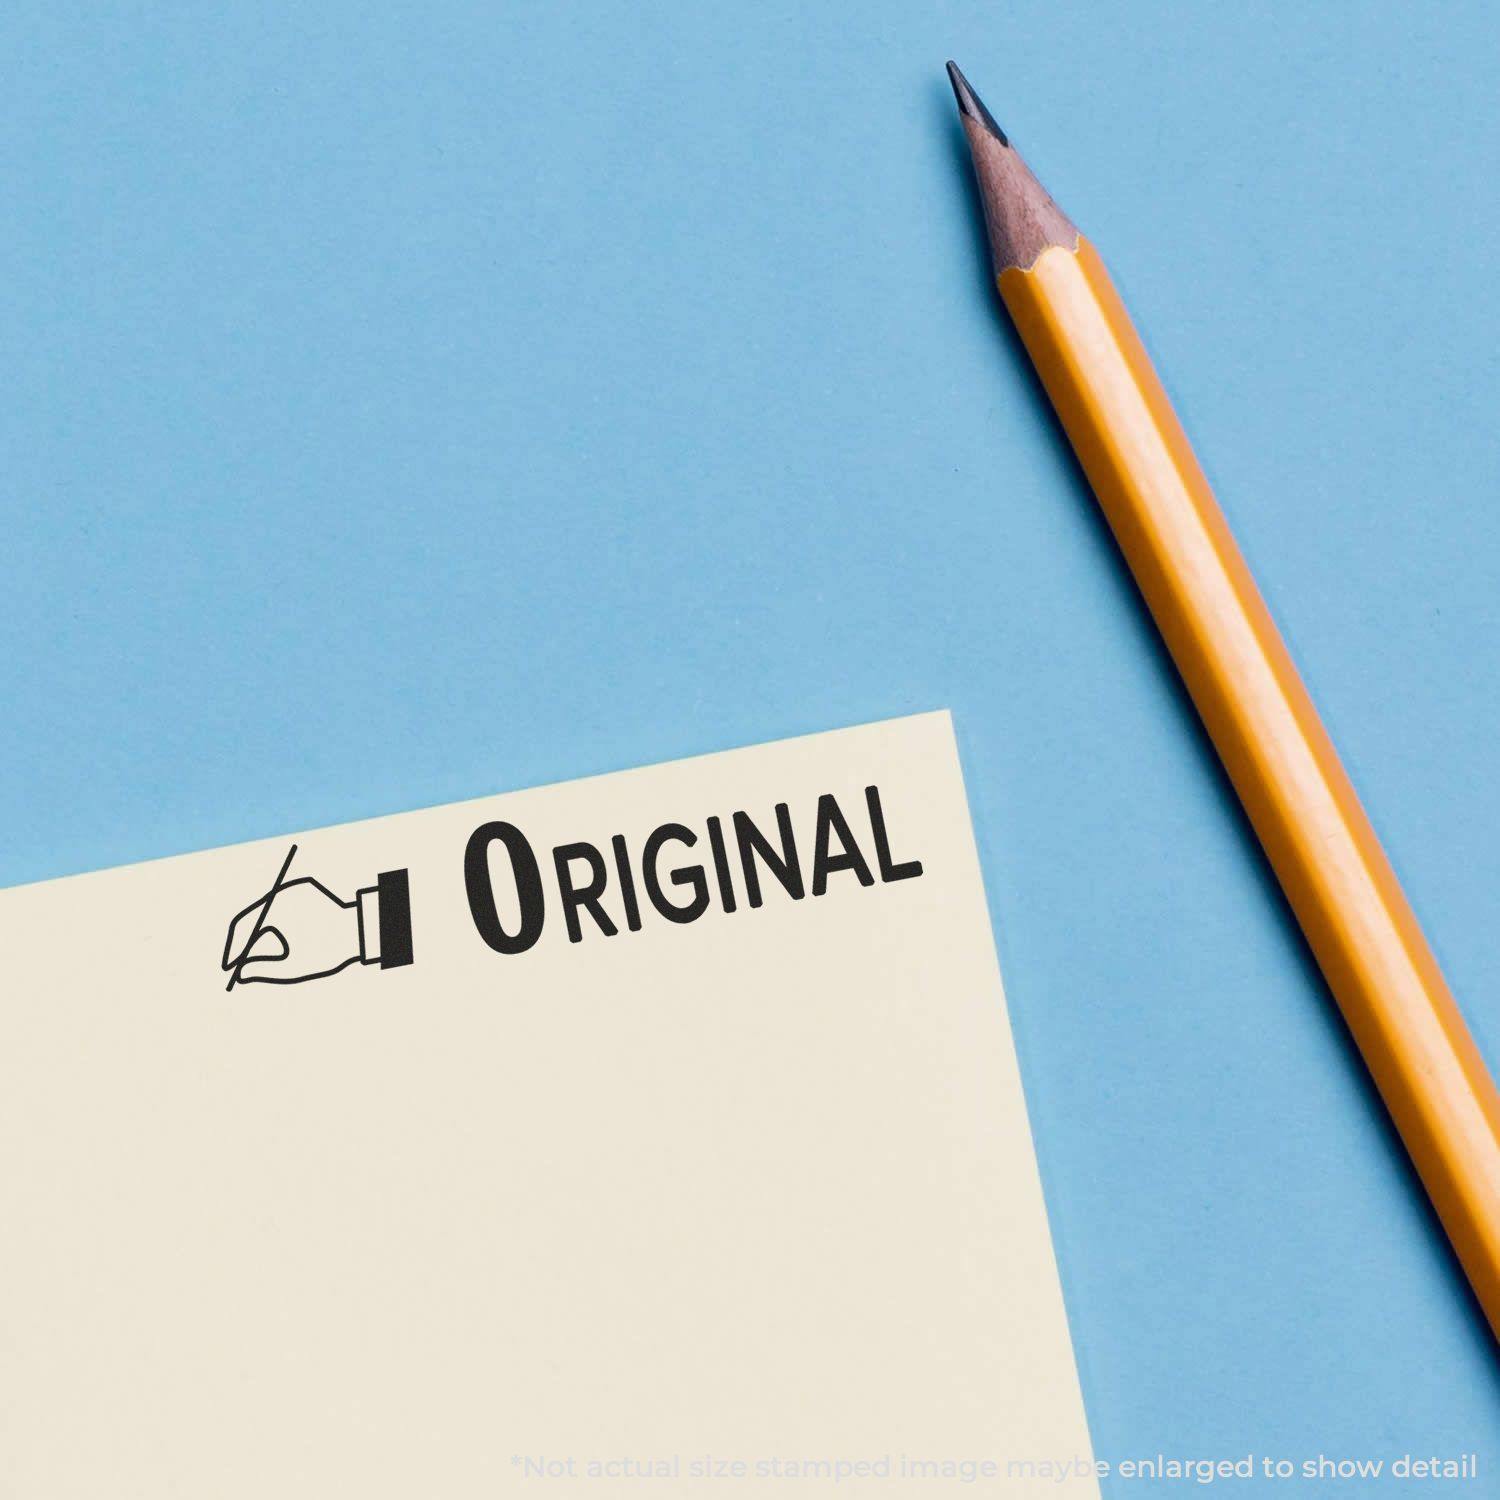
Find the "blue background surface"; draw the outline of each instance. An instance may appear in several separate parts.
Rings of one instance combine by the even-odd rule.
[[[1494,17],[1485,4],[831,3],[268,4],[49,4],[11,4],[0,22],[0,339],[5,361],[0,883],[14,883],[942,706],[955,710],[1090,1415],[1100,1456],[1481,1454],[1488,1486],[1382,1485],[1379,1493],[1492,1493],[1500,1467],[1500,1364],[991,293],[942,60],[953,54],[1109,261],[1489,1059],[1500,1057],[1500,808],[1494,747],[1500,730],[1500,351]],[[1355,1492],[1258,1480],[1238,1492]]]

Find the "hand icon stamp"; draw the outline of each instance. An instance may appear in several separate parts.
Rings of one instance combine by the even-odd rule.
[[[381,872],[374,885],[357,890],[353,899],[345,900],[313,877],[286,878],[298,846],[292,845],[270,890],[232,918],[220,966],[230,976],[226,988],[232,990],[236,983],[296,984],[330,976],[358,962],[392,969],[412,963],[412,948],[408,873],[405,869]]]

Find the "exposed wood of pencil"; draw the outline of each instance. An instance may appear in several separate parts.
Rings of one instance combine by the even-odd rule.
[[[1130,567],[1494,1331],[1500,1338],[1500,1099],[1480,1054],[1230,532],[1099,254],[1053,203],[950,63],[989,227],[999,289]]]

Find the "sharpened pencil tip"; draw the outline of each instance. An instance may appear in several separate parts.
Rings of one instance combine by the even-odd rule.
[[[1012,268],[1028,271],[1043,251],[1053,246],[1076,248],[1079,241],[1078,229],[1052,200],[952,61],[947,66],[973,163],[997,276]]]
[[[950,59],[945,66],[961,113],[987,130],[1004,146],[1009,146],[1008,138],[981,100],[973,90],[956,64]]]

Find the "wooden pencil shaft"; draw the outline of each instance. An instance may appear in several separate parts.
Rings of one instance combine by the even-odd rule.
[[[1011,262],[999,272],[998,286],[1130,567],[1498,1338],[1500,1334],[1500,1099],[1469,1032],[1236,545],[1103,263],[1086,239],[1042,247],[1026,268]]]

